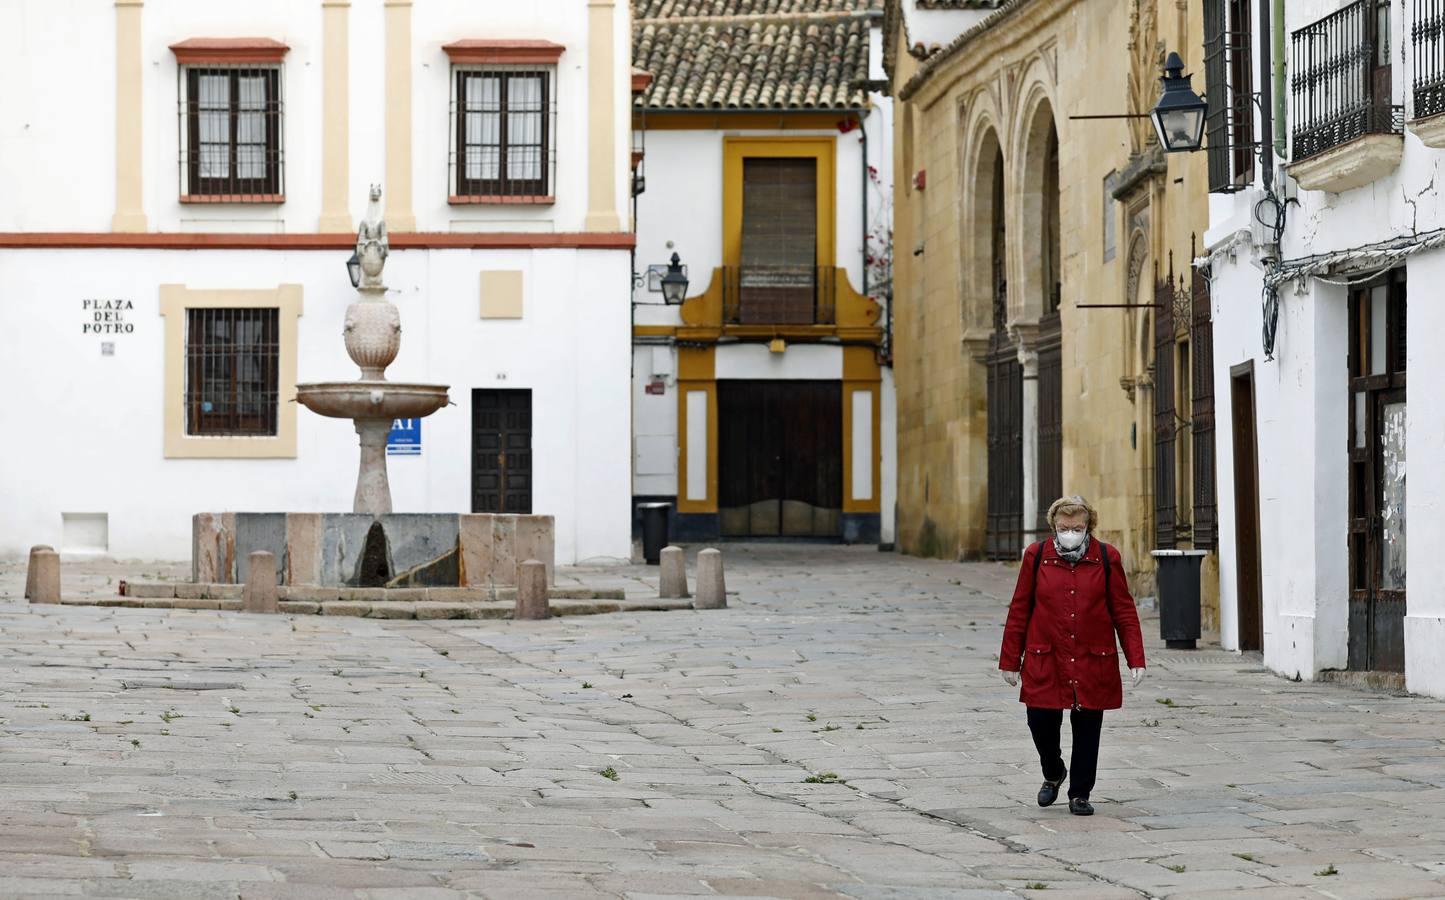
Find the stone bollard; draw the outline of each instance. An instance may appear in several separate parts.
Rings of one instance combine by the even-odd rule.
[[[247,576],[243,590],[243,611],[253,613],[275,613],[279,612],[275,560],[273,553],[266,551],[255,551],[249,554]]]
[[[34,590],[36,566],[35,558],[37,553],[41,551],[53,551],[53,546],[41,544],[32,546],[30,550],[26,581],[24,595],[24,599],[32,599]]]
[[[684,552],[680,547],[670,546],[660,550],[660,580],[659,599],[679,599],[689,597],[686,574]]]
[[[31,552],[29,572],[27,576],[28,594],[31,603],[59,603],[61,598],[60,567],[60,557],[53,549],[36,549]]]
[[[546,567],[543,562],[535,560],[527,560],[518,565],[516,604],[513,619],[536,620],[550,618]]]
[[[699,552],[697,560],[697,594],[693,604],[695,609],[719,609],[727,607],[722,558],[719,550],[710,548]]]

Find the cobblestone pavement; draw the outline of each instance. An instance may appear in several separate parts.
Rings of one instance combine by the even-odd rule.
[[[1018,702],[994,672],[1010,568],[917,561],[861,548],[728,546],[730,610],[634,613],[534,622],[412,622],[23,605],[21,566],[0,566],[0,896],[537,898],[672,897],[866,898],[1123,897],[1376,898],[1445,896],[1444,703],[1278,679],[1232,653],[1151,651],[1150,678],[1107,717],[1095,818],[1033,804],[1040,777]],[[164,570],[154,566],[68,567],[67,591]],[[644,584],[643,569],[569,574]]]

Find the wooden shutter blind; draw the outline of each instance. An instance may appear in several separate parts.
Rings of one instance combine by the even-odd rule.
[[[745,324],[811,324],[814,320],[814,280],[817,251],[817,217],[816,159],[809,158],[745,158],[743,170],[743,206],[740,267],[740,321]]]
[[[1156,549],[1173,549],[1176,544],[1176,487],[1174,381],[1175,352],[1174,295],[1171,263],[1169,275],[1161,281],[1155,271],[1155,301],[1157,305],[1155,323],[1154,402],[1155,436],[1154,481],[1155,533]]]
[[[1193,408],[1192,412],[1194,497],[1193,544],[1195,549],[1214,550],[1217,545],[1216,481],[1215,458],[1215,411],[1212,356],[1212,314],[1208,279],[1197,267],[1193,273],[1191,294],[1192,318]]]

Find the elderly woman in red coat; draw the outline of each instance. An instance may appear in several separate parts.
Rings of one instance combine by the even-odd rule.
[[[1028,724],[1040,758],[1044,781],[1037,798],[1040,807],[1052,805],[1070,769],[1069,812],[1084,816],[1094,814],[1088,799],[1095,782],[1103,711],[1123,706],[1116,633],[1136,687],[1144,677],[1145,661],[1140,623],[1117,550],[1092,536],[1097,524],[1096,511],[1080,496],[1070,496],[1053,502],[1046,517],[1054,536],[1026,549],[1005,627],[998,664],[1008,685],[1017,685],[1022,670],[1021,702],[1026,703]],[[1064,766],[1060,746],[1062,710],[1069,709],[1073,743],[1069,769]]]

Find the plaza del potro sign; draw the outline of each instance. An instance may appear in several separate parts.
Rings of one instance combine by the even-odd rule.
[[[121,299],[82,299],[83,319],[82,334],[133,334],[134,323],[127,321],[128,314],[133,312],[133,301]]]

